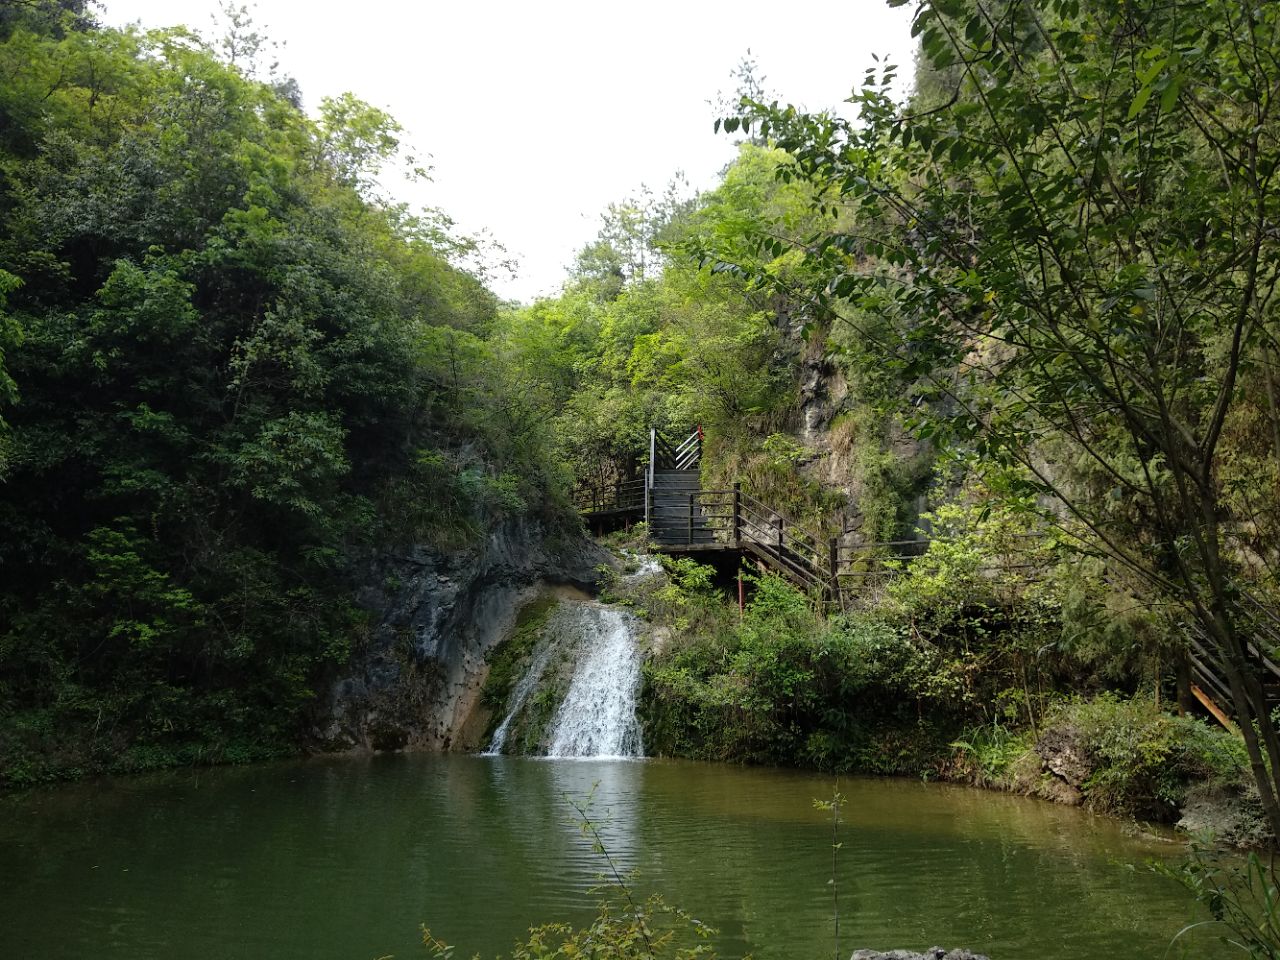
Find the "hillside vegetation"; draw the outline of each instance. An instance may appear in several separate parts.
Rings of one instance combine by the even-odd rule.
[[[539,418],[514,379],[501,374],[504,347],[492,335],[499,304],[478,277],[457,265],[471,250],[438,212],[415,213],[380,196],[378,183],[406,164],[394,120],[350,95],[322,102],[308,117],[292,83],[254,79],[252,57],[258,39],[242,21],[237,42],[217,51],[188,32],[96,28],[75,4],[5,5],[0,18],[0,462],[0,782],[23,783],[98,770],[256,757],[296,748],[302,720],[326,672],[345,661],[367,627],[349,581],[354,559],[395,541],[462,547],[504,514],[562,516],[563,480],[547,453]]]
[[[849,118],[797,109],[765,90],[748,64],[737,109],[716,124],[741,144],[719,187],[684,204],[645,198],[614,208],[563,296],[515,317],[558,346],[525,354],[557,388],[556,415],[579,476],[625,476],[649,423],[678,435],[700,422],[708,436],[703,484],[718,489],[735,480],[794,521],[852,547],[923,534],[934,540],[899,596],[858,598],[895,619],[886,641],[891,657],[947,660],[928,696],[877,686],[891,712],[922,701],[947,710],[955,689],[975,698],[981,720],[1026,729],[1071,694],[1144,693],[1153,704],[1190,706],[1187,651],[1193,641],[1221,680],[1223,706],[1236,717],[1257,799],[1273,832],[1280,827],[1280,755],[1269,675],[1257,656],[1275,655],[1280,597],[1277,515],[1280,439],[1276,354],[1276,172],[1280,165],[1280,7],[1239,4],[942,0],[918,4],[913,25],[921,44],[912,99],[900,104],[891,93],[902,65],[876,64],[850,101]],[[710,643],[692,619],[675,616],[671,669],[656,675],[669,700],[689,696],[712,714],[694,722],[716,739],[752,729],[760,679],[736,658],[753,656],[750,638]],[[822,757],[839,768],[862,748],[805,739],[825,722],[782,725],[732,747],[694,739],[694,752],[768,760]],[[842,685],[863,668],[838,667],[797,628],[780,633],[827,668],[799,671],[784,689],[797,702],[819,682]],[[1039,545],[1021,577],[1003,583],[1011,537]],[[872,770],[892,754],[875,749],[853,767]],[[929,739],[926,714],[905,752]]]
[[[1069,729],[1097,775],[1072,787],[1100,808],[1170,820],[1197,782],[1234,795],[1273,833],[1280,829],[1280,739],[1260,659],[1280,638],[1280,388],[1276,366],[1280,141],[1280,5],[1114,0],[934,0],[915,8],[921,49],[906,102],[892,95],[907,65],[876,64],[840,116],[789,107],[746,62],[737,99],[715,126],[738,150],[712,190],[644,189],[610,207],[557,295],[526,305],[501,303],[486,289],[477,248],[438,211],[414,211],[389,199],[386,184],[415,169],[395,120],[350,94],[303,108],[297,85],[255,67],[259,36],[241,19],[221,46],[180,31],[105,30],[73,2],[5,6],[0,24],[0,776],[6,784],[183,762],[249,759],[295,748],[319,688],[358,651],[370,624],[355,601],[360,564],[396,543],[465,550],[503,519],[533,517],[576,536],[570,491],[634,476],[651,430],[705,432],[704,486],[738,483],[795,522],[883,565],[886,541],[910,540],[921,555],[832,611],[766,577],[740,619],[704,568],[677,562],[661,592],[628,597],[666,638],[646,677],[651,742],[674,754],[847,770],[942,775],[1036,789],[1041,771],[1020,768],[1050,728]],[[1223,678],[1241,741],[1170,712],[1188,706],[1192,639]]]

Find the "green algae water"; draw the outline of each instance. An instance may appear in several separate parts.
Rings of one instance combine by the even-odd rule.
[[[831,795],[832,779],[791,772],[660,761],[560,761],[497,757],[396,755],[169,774],[85,784],[0,799],[0,957],[15,960],[110,958],[185,960],[357,960],[426,958],[418,931],[423,922],[466,957],[504,952],[532,924],[553,920],[590,921],[601,864],[584,840],[564,796],[581,797],[596,787],[593,808],[609,851],[642,892],[655,891],[721,931],[714,942],[722,957],[831,958],[830,822],[812,801]],[[1178,886],[1146,869],[1147,861],[1177,858],[1176,845],[1131,835],[1114,822],[1050,804],[974,790],[904,781],[846,779],[839,886],[843,956],[856,947],[968,946],[999,960],[1137,960],[1182,955],[1167,945],[1197,910]],[[1191,957],[1227,956],[1209,936],[1187,940]]]

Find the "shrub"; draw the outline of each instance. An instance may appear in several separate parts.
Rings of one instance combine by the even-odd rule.
[[[950,745],[957,750],[960,769],[973,783],[984,786],[1006,786],[1016,764],[1030,753],[1033,748],[1033,738],[1029,730],[1015,731],[993,720],[992,722],[966,731],[964,735]]]
[[[527,939],[513,945],[509,960],[580,960],[587,957],[597,960],[691,960],[715,960],[716,954],[706,941],[716,931],[683,911],[669,905],[656,894],[637,904],[631,902],[629,893],[623,889],[620,903],[605,900],[600,903],[596,919],[587,927],[578,928],[566,923],[548,923],[531,928]],[[453,947],[436,938],[424,926],[422,943],[436,960],[451,960]]]
[[[1059,707],[1050,718],[1051,724],[1076,730],[1094,768],[1082,787],[1088,806],[1102,812],[1167,822],[1175,820],[1192,784],[1199,782],[1239,785],[1247,779],[1243,744],[1235,737],[1190,716],[1178,717],[1162,712],[1151,698],[1124,699],[1111,692],[1089,700],[1076,700]]]

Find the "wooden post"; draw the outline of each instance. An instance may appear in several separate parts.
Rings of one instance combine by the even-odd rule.
[[[656,449],[656,429],[651,428],[650,434],[650,441],[649,462],[646,470],[644,488],[645,523],[650,532],[649,536],[652,540],[651,514],[652,498],[652,490],[654,477]]]
[[[741,548],[741,481],[733,483],[733,516],[732,520],[733,524],[733,538],[735,547]],[[741,575],[739,575],[739,583],[741,588]]]
[[[694,515],[694,505],[695,495],[691,492],[688,497],[688,543],[693,544]]]
[[[745,607],[745,597],[744,582],[741,567],[739,567],[737,579],[740,622],[742,621]]]
[[[831,581],[833,593],[838,593],[838,559],[839,539],[834,537],[829,540],[829,554],[828,558],[831,576]]]
[[[777,527],[777,548],[780,555],[783,549],[784,529],[784,521],[781,515],[777,515],[776,519]]]

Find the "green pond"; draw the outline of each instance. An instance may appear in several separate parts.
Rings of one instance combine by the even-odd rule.
[[[81,958],[311,960],[427,957],[418,932],[424,922],[465,957],[505,952],[529,925],[550,920],[589,921],[602,864],[583,837],[565,796],[580,798],[595,787],[594,813],[609,851],[643,892],[657,891],[720,930],[715,942],[723,957],[831,958],[830,817],[812,802],[831,795],[833,780],[811,774],[665,761],[555,761],[498,757],[387,755],[116,779],[0,798],[0,956],[8,960]],[[1149,861],[1176,858],[1176,844],[1131,835],[1119,824],[1046,803],[974,790],[897,780],[845,779],[839,874],[843,956],[856,947],[967,946],[1001,960],[1162,959],[1173,935],[1196,914],[1180,887],[1146,868]],[[1193,942],[1192,957],[1226,956],[1207,935]]]

